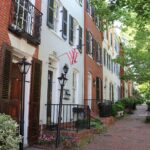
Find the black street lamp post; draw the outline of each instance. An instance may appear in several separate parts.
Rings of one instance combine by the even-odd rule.
[[[22,75],[22,86],[21,93],[22,91],[21,95],[21,99],[20,112],[20,134],[22,137],[22,142],[20,142],[19,150],[23,150],[24,140],[24,109],[25,93],[25,84],[26,74],[27,74],[29,69],[31,65],[31,63],[27,62],[25,57],[23,58],[22,59],[22,60],[17,63],[20,71]]]
[[[64,86],[66,82],[68,79],[67,80],[66,75],[67,73],[69,68],[68,67],[66,63],[65,66],[63,68],[64,73],[63,74],[62,72],[60,77],[58,77],[59,83],[61,87],[60,92],[60,98],[59,105],[58,120],[57,128],[56,137],[56,148],[57,148],[60,142],[60,128],[61,120],[62,106],[63,92]]]

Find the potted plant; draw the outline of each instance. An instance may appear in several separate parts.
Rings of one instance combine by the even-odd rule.
[[[116,105],[117,117],[122,117],[124,114],[124,106],[120,103],[121,104],[117,103],[114,105]]]

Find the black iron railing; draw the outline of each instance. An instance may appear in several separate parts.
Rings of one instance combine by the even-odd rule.
[[[77,132],[82,129],[89,129],[90,127],[90,111],[89,107],[85,105],[71,104],[62,104],[61,124],[61,130],[64,130],[77,131]],[[48,129],[52,130],[56,130],[57,128],[58,116],[59,104],[46,104],[47,108],[47,125]]]
[[[11,9],[10,17],[9,30],[15,33],[19,36],[21,36],[27,39],[27,41],[32,43],[36,45],[40,44],[41,31],[42,19],[42,13],[28,0],[12,0]]]

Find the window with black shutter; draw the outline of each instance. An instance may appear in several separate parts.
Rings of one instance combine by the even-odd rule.
[[[78,43],[79,41],[78,45],[78,49],[81,54],[82,52],[82,29],[80,25],[79,27],[79,39]]]
[[[62,25],[62,37],[65,39],[67,39],[67,11],[63,6],[63,12]]]
[[[95,8],[93,7],[91,7],[91,15],[94,22],[95,20]]]
[[[73,45],[73,41],[74,31],[73,26],[74,26],[73,22],[73,18],[70,14],[69,16],[69,44]]]
[[[53,29],[54,27],[54,0],[48,0],[48,4],[47,17],[47,25],[51,28]]]
[[[104,61],[104,67],[106,64],[106,50],[104,48],[104,57],[103,55]]]
[[[107,69],[109,69],[109,56],[107,52]]]
[[[99,77],[96,77],[96,98],[97,102],[100,101],[100,82],[98,81],[100,81]]]
[[[86,0],[86,10],[89,14],[90,12],[90,0]]]
[[[97,102],[102,101],[102,80],[98,77],[96,77],[96,98]]]
[[[92,56],[94,60],[95,58],[96,46],[97,46],[96,43],[95,39],[93,37],[92,40]]]
[[[96,59],[98,63],[102,63],[102,50],[99,44],[97,42],[97,46],[96,51],[97,51],[96,58],[98,59]]]
[[[90,54],[90,35],[89,31],[86,30],[86,50],[87,54]]]

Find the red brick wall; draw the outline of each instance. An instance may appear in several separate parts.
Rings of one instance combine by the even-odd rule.
[[[8,35],[8,31],[9,19],[10,14],[11,0],[1,0],[0,5],[0,48],[3,42],[4,42],[10,45],[10,40]]]
[[[98,77],[102,80],[103,80],[103,72],[102,65],[98,65],[96,62],[96,61],[89,57],[87,53],[86,52],[86,30],[90,31],[91,32],[93,37],[96,41],[100,43],[100,44],[102,48],[102,40],[103,36],[101,32],[100,33],[92,19],[88,14],[86,11],[86,0],[83,2],[85,2],[84,15],[84,44],[85,44],[84,51],[84,64],[85,68],[84,73],[84,95],[85,103],[87,104],[86,98],[87,100],[88,96],[88,73],[89,71],[92,75],[92,77],[95,81],[97,76]],[[92,90],[92,99],[96,99],[96,86],[93,85]],[[103,92],[102,93],[103,95]]]
[[[0,47],[1,49],[1,45],[4,43],[7,43],[8,45],[12,45],[11,44],[8,34],[9,33],[8,28],[10,16],[11,10],[11,6],[12,0],[1,0],[0,3]],[[41,9],[41,0],[36,0],[35,3],[35,7],[39,9],[40,11]],[[40,47],[36,46],[36,50],[34,56],[32,57],[38,58],[38,54],[39,48]]]

